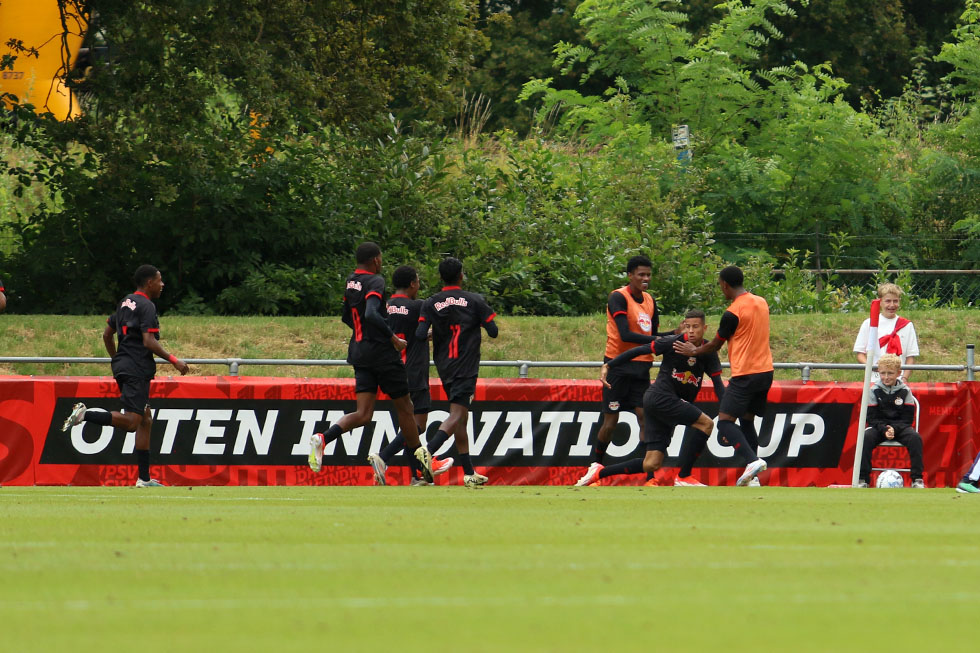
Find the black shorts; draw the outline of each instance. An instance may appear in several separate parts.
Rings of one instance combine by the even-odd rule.
[[[121,396],[123,407],[126,412],[135,413],[142,415],[149,404],[150,386],[152,379],[144,377],[140,377],[125,375],[120,375],[115,377]]]
[[[697,422],[703,413],[698,407],[670,393],[654,391],[653,387],[644,395],[644,429],[642,439],[648,451],[655,451],[666,452],[674,430],[677,425],[689,426]]]
[[[773,381],[773,371],[731,377],[719,406],[719,413],[723,413],[739,418],[747,414],[763,416],[767,405],[767,396]]]
[[[649,372],[646,377],[618,375],[614,370],[610,370],[607,380],[613,388],[603,387],[602,393],[603,411],[606,415],[618,413],[622,410],[631,410],[642,407],[644,394],[650,386]]]
[[[414,408],[414,415],[425,414],[431,412],[431,400],[430,391],[427,387],[426,389],[411,392],[411,398]]]
[[[448,380],[443,380],[443,386],[448,397],[449,403],[456,404],[469,408],[471,404],[476,388],[477,376],[460,378]]]
[[[399,359],[391,362],[376,366],[354,366],[355,380],[355,393],[377,393],[378,388],[393,399],[397,399],[408,394],[408,384],[405,366]]]

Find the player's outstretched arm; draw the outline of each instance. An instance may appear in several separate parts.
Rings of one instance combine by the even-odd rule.
[[[641,334],[630,330],[628,320],[625,314],[620,314],[615,316],[614,320],[618,330],[620,337],[623,342],[627,342],[641,344],[649,343],[655,340],[657,336]]]
[[[143,345],[154,354],[163,359],[167,360],[183,375],[187,374],[189,370],[189,366],[185,362],[170,354],[165,350],[157,339],[150,332],[143,332]]]
[[[639,356],[646,355],[653,353],[651,345],[642,345],[626,351],[609,361],[607,364],[610,368],[614,368],[632,360]]]
[[[699,356],[706,353],[718,352],[726,341],[716,335],[711,341],[704,342],[701,346],[696,347],[691,343],[687,341],[679,339],[673,343],[674,351],[680,354],[688,356]]]

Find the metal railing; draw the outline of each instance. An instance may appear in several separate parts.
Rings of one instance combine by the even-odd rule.
[[[229,367],[229,376],[238,376],[242,365],[277,366],[349,366],[343,359],[256,359],[234,358],[194,358],[182,360],[189,364],[202,365],[220,365]],[[506,367],[517,368],[519,378],[528,378],[530,368],[597,368],[602,366],[602,361],[550,361],[508,360],[498,361],[484,360],[479,363],[484,367]],[[810,381],[811,370],[864,370],[865,365],[860,363],[778,362],[773,365],[777,369],[799,369],[803,383]],[[931,371],[965,372],[967,381],[973,381],[980,366],[975,365],[975,350],[973,344],[967,344],[965,351],[965,363],[960,365],[906,365],[903,369]],[[0,363],[45,363],[78,364],[84,363],[109,364],[112,359],[105,357],[0,357]],[[156,359],[157,364],[168,364],[163,359]],[[660,362],[654,362],[652,367],[659,368]],[[722,368],[730,367],[729,363],[723,362]]]

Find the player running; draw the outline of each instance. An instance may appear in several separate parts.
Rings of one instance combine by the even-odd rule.
[[[410,457],[410,465],[421,473],[426,482],[432,483],[431,455],[420,443],[418,429],[413,417],[413,406],[408,393],[408,379],[399,352],[406,349],[407,343],[391,330],[382,311],[385,289],[384,279],[379,273],[382,266],[382,254],[379,246],[372,242],[365,242],[356,249],[357,268],[346,280],[342,319],[353,331],[349,344],[347,360],[354,368],[355,379],[356,411],[343,416],[324,433],[315,433],[311,436],[310,467],[315,473],[321,470],[324,447],[344,433],[368,423],[373,417],[378,387],[391,397]]]
[[[454,435],[460,465],[464,471],[464,484],[469,487],[484,485],[488,480],[487,476],[476,472],[470,459],[467,427],[469,407],[475,393],[479,368],[482,327],[492,339],[498,336],[498,328],[494,320],[496,315],[481,295],[462,290],[463,264],[459,259],[451,257],[440,261],[439,273],[446,286],[424,302],[415,336],[420,340],[425,340],[431,326],[433,333],[434,360],[450,404],[450,416],[440,425],[436,439]]]
[[[629,259],[626,268],[628,284],[610,293],[607,301],[606,344],[604,363],[638,345],[648,345],[661,335],[673,335],[677,330],[658,334],[659,322],[659,309],[653,297],[647,292],[652,275],[652,262],[646,256],[638,255]],[[593,450],[593,465],[601,464],[622,410],[634,410],[641,425],[643,421],[643,396],[650,384],[650,369],[654,358],[649,350],[645,354],[619,366],[610,372],[607,385],[603,387],[602,398],[604,416]]]
[[[681,334],[660,338],[651,343],[628,350],[602,366],[599,378],[605,386],[609,386],[607,379],[609,372],[639,356],[651,353],[664,356],[658,376],[645,392],[643,400],[645,456],[606,467],[594,462],[576,485],[580,486],[601,484],[601,479],[615,475],[645,472],[652,477],[662,466],[665,454],[675,427],[680,424],[687,426],[681,456],[681,471],[673,484],[681,486],[703,486],[691,474],[694,462],[703,450],[713,428],[713,421],[693,404],[700,389],[704,374],[709,374],[720,402],[726,388],[721,378],[721,364],[716,351],[692,357],[676,353],[673,348],[674,342],[683,341],[701,346],[706,327],[704,311],[692,310],[685,314]]]
[[[745,457],[748,463],[736,484],[740,486],[748,485],[758,474],[767,469],[767,462],[757,457],[758,439],[754,424],[754,416],[763,414],[767,404],[767,396],[773,380],[774,367],[770,345],[770,314],[766,300],[745,290],[743,270],[735,266],[728,266],[719,273],[719,285],[724,295],[731,303],[722,316],[716,336],[709,342],[696,346],[690,342],[676,341],[673,346],[677,354],[695,356],[718,351],[724,343],[728,342],[731,377],[724,398],[720,400],[718,420],[719,435]],[[740,426],[734,425],[737,418]]]
[[[407,342],[407,346],[400,354],[408,375],[408,386],[414,410],[414,417],[419,433],[424,433],[431,404],[429,385],[429,347],[427,339],[418,340],[415,336],[423,301],[417,298],[420,287],[420,282],[416,269],[410,266],[401,266],[391,275],[395,291],[387,303],[388,324],[396,335]],[[389,461],[404,448],[404,437],[400,431],[395,438],[378,453],[370,453],[367,461],[372,465],[376,485],[386,485],[386,472]],[[441,460],[432,457],[432,476],[440,475],[449,469],[454,462],[452,457]],[[425,447],[433,454],[443,445],[448,436],[433,438]],[[413,476],[411,483],[415,485],[428,484],[423,478]]]
[[[136,431],[135,446],[138,474],[135,487],[159,487],[164,484],[150,477],[150,453],[149,449],[152,420],[152,415],[149,403],[150,386],[156,370],[155,355],[170,362],[183,375],[189,371],[187,364],[165,351],[159,342],[160,326],[153,299],[159,298],[164,287],[161,272],[153,265],[142,265],[135,270],[133,282],[137,289],[123,299],[114,314],[110,315],[103,333],[103,342],[111,360],[111,368],[120,391],[123,409],[118,412],[88,410],[83,403],[77,403],[63,425],[63,431],[84,422],[120,428],[128,432]],[[113,336],[118,336],[118,346]]]

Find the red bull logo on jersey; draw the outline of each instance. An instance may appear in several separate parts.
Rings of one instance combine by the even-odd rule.
[[[355,290],[359,291],[362,290],[362,286],[361,281],[351,280],[347,282],[346,288]]]
[[[639,312],[637,317],[637,321],[638,325],[642,331],[647,333],[651,332],[652,328],[652,322],[651,318],[647,313]]]
[[[137,305],[134,300],[127,298],[121,302],[121,307],[136,311]]]
[[[675,367],[671,375],[673,379],[682,384],[690,384],[700,388],[701,382],[701,376],[696,376],[687,369],[679,373]]]
[[[409,314],[409,310],[407,307],[395,305],[389,305],[387,308],[388,315],[395,314],[407,316]]]
[[[438,312],[450,306],[468,307],[468,303],[465,298],[447,297],[446,299],[440,302],[437,302],[433,305]]]

